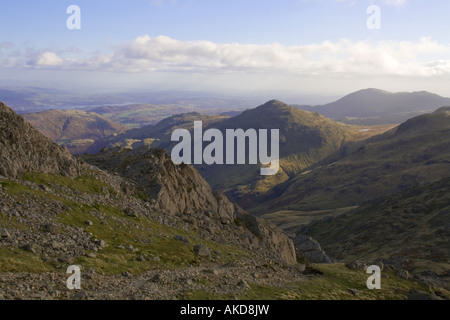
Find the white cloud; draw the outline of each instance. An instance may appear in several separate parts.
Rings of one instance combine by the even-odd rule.
[[[68,70],[97,71],[136,73],[166,72],[200,74],[257,74],[341,76],[411,76],[426,77],[440,75],[450,75],[450,46],[441,44],[429,38],[422,38],[415,42],[405,41],[381,41],[377,42],[363,41],[354,42],[343,38],[336,42],[327,42],[295,46],[285,46],[277,43],[261,45],[232,43],[220,44],[208,41],[181,41],[164,36],[154,37],[144,35],[114,48],[109,53],[95,54],[81,58],[63,58],[68,52],[57,53],[50,51],[35,53],[24,63],[22,58],[22,64],[30,68],[46,68]],[[17,55],[13,57],[0,53],[0,66],[7,67],[14,63],[20,68],[21,59]]]
[[[54,53],[49,51],[46,51],[29,60],[27,65],[38,67],[56,67],[64,65],[64,61],[61,57]]]
[[[375,43],[362,41],[354,42],[345,39],[335,42],[328,42],[298,46],[284,46],[278,43],[262,45],[246,44],[219,44],[207,41],[180,41],[164,36],[154,37],[146,36],[138,37],[132,42],[119,46],[112,54],[95,57],[84,66],[111,71],[132,72],[165,71],[206,73],[204,72],[227,73],[254,73],[271,72],[306,75],[310,74],[319,75],[336,74],[430,76],[443,73],[442,61],[450,61],[445,58],[450,54],[450,46],[446,46],[433,41],[429,38],[423,38],[415,42],[398,41],[382,41]],[[433,63],[439,60],[439,64]]]

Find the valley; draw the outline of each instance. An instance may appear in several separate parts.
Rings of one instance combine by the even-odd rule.
[[[79,299],[336,299],[404,299],[416,297],[438,299],[449,298],[448,205],[450,167],[449,108],[444,107],[408,120],[400,124],[352,125],[337,122],[314,112],[299,110],[276,99],[234,115],[191,112],[172,115],[161,113],[162,120],[154,124],[130,128],[136,120],[132,116],[129,124],[125,123],[127,110],[116,123],[109,119],[111,108],[97,109],[99,113],[73,110],[53,110],[24,115],[26,121],[2,104],[3,129],[0,174],[1,211],[0,220],[0,278],[4,285],[0,292],[2,298]],[[279,172],[272,176],[260,176],[261,164],[219,165],[174,163],[169,155],[178,142],[172,140],[173,131],[180,129],[195,137],[197,121],[202,121],[202,134],[213,128],[217,134],[224,134],[230,129],[279,130]],[[65,291],[61,284],[65,264],[82,264],[85,278],[83,293]],[[382,293],[364,289],[364,271],[368,264],[383,265],[387,274]],[[37,295],[28,281],[19,291],[13,285],[25,273],[47,279]],[[250,144],[238,148],[250,162]],[[222,138],[224,158],[229,151]],[[133,105],[130,110],[151,110]],[[74,154],[85,154],[75,159],[67,150]],[[210,139],[197,146],[207,147]]]

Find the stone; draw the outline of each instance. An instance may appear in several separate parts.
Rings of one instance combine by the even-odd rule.
[[[35,244],[29,243],[25,245],[24,244],[23,249],[34,254],[36,254],[38,252],[38,248]]]
[[[368,267],[367,264],[360,261],[354,261],[350,262],[345,265],[348,269],[355,270],[361,270],[366,271]]]
[[[147,260],[146,257],[147,259],[146,255],[142,254],[144,255],[139,255],[137,259],[135,260],[142,262]]]
[[[51,190],[49,187],[43,184],[41,184],[37,186],[43,191],[46,192],[50,192]]]
[[[251,289],[250,285],[244,280],[241,279],[237,284],[237,286],[241,288],[242,289],[247,290]]]
[[[180,241],[186,244],[189,244],[189,240],[185,237],[180,235],[176,235],[174,238],[175,240]]]
[[[138,217],[138,213],[133,209],[132,208],[128,208],[124,210],[125,215],[129,216],[130,217],[136,218]]]
[[[396,271],[396,275],[403,279],[408,280],[410,276],[408,271],[403,269]]]
[[[198,255],[202,257],[208,257],[212,254],[211,253],[209,248],[205,246],[200,244],[201,245],[195,245],[194,248],[194,252]]]
[[[86,220],[85,223],[86,225],[91,226],[93,225],[93,222],[89,220]]]
[[[99,247],[104,248],[108,245],[107,244],[104,240],[96,240],[96,243]]]
[[[55,235],[60,233],[60,227],[57,225],[53,223],[48,223],[43,226],[44,231],[51,234]]]
[[[0,238],[10,238],[11,236],[9,232],[5,229],[0,229]]]
[[[350,293],[354,296],[359,296],[360,294],[360,290],[350,288],[348,289],[349,293]]]

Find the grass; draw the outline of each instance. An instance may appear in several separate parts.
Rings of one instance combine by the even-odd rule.
[[[139,274],[155,267],[174,268],[180,268],[199,263],[203,260],[193,252],[193,244],[203,244],[218,253],[217,258],[219,262],[225,263],[243,256],[253,256],[251,251],[228,245],[204,240],[195,232],[189,232],[157,223],[145,217],[132,218],[128,216],[119,208],[95,203],[91,205],[83,204],[47,193],[42,190],[12,181],[0,180],[0,184],[19,202],[26,197],[34,197],[42,204],[54,201],[62,203],[67,207],[66,211],[53,218],[56,221],[68,226],[83,228],[87,232],[92,233],[92,237],[106,242],[109,246],[97,252],[95,258],[84,256],[76,259],[75,263],[87,268],[92,268],[103,274],[116,274],[127,271],[133,274]],[[38,184],[42,184],[54,189],[58,186],[69,188],[77,192],[92,194],[98,193],[102,194],[107,185],[97,180],[88,172],[81,177],[74,179],[57,176],[34,173],[28,173],[23,176],[25,180]],[[12,251],[3,251],[2,260],[4,264],[1,270],[5,270],[6,262],[15,268],[10,270],[29,272],[47,270],[56,267],[46,263],[36,256],[31,260],[32,255],[28,253],[17,254]],[[26,224],[17,222],[17,218],[0,214],[0,227],[19,229],[30,229]],[[189,246],[174,239],[175,235],[181,235],[189,239]],[[137,252],[122,248],[118,248],[119,244],[125,247],[132,245]],[[146,255],[147,259],[143,261],[136,261],[140,255]],[[86,224],[87,220],[93,221],[92,227]],[[138,199],[146,196],[137,194]]]
[[[342,264],[333,264],[329,265],[314,265],[313,267],[321,272],[322,275],[309,276],[303,281],[295,283],[281,284],[277,286],[250,284],[250,288],[236,297],[240,300],[403,300],[407,298],[407,294],[412,290],[416,290],[429,293],[429,289],[417,283],[403,279],[390,272],[382,272],[381,286],[381,290],[369,290],[366,285],[366,281],[370,275],[361,270],[351,270],[347,268]],[[218,295],[209,291],[210,288],[203,290],[193,290],[186,293],[182,298],[192,300],[219,300],[230,299],[230,295]],[[350,289],[356,290],[360,293],[356,296],[350,292]]]
[[[324,274],[315,276],[309,280],[299,283],[293,283],[286,287],[281,288],[266,286],[256,286],[252,285],[250,290],[240,298],[245,299],[253,299],[264,300],[268,299],[291,300],[403,300],[412,289],[428,292],[427,288],[421,285],[401,278],[391,273],[385,273],[389,278],[382,277],[381,284],[381,290],[369,290],[366,286],[366,281],[370,275],[360,270],[351,270],[347,268],[342,264],[334,264],[330,265],[315,265],[314,267]],[[348,289],[355,289],[359,291],[359,296],[353,295]]]
[[[4,247],[0,247],[0,268],[1,272],[14,272],[37,273],[42,273],[46,272],[55,271],[52,265],[41,260],[41,258],[29,252],[23,250]]]
[[[115,193],[113,189],[109,187],[106,183],[96,179],[90,171],[86,171],[83,175],[77,178],[72,178],[55,175],[46,174],[38,173],[27,173],[22,176],[23,180],[33,182],[37,184],[48,185],[46,186],[55,185],[59,185],[68,187],[72,190],[81,192],[89,194],[103,194],[105,189],[111,193]]]
[[[341,208],[333,210],[306,211],[293,211],[287,210],[274,212],[262,215],[260,217],[270,222],[275,224],[283,230],[288,231],[295,232],[300,226],[309,224],[314,220],[337,216],[350,210],[356,207],[351,207],[349,208]]]

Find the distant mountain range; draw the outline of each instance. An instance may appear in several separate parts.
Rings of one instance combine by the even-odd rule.
[[[172,91],[132,90],[123,92],[105,93],[84,93],[36,87],[6,86],[0,87],[0,101],[9,105],[12,109],[21,114],[38,112],[53,109],[89,109],[85,111],[92,111],[91,109],[99,107],[108,107],[112,116],[120,111],[114,107],[128,106],[129,115],[143,109],[141,104],[148,104],[152,106],[159,106],[163,114],[168,114],[167,110],[162,110],[162,106],[169,107],[181,107],[186,108],[186,111],[201,110],[206,113],[211,112],[219,113],[234,110],[244,109],[257,103],[262,98],[232,97],[216,93],[198,92]],[[144,110],[143,116],[149,116],[148,110]],[[136,111],[132,112],[134,107],[138,107]],[[158,115],[154,111],[153,116]]]
[[[364,89],[348,95],[334,102],[325,105],[317,106],[297,105],[296,107],[306,110],[317,112],[325,116],[338,121],[350,124],[364,125],[401,123],[415,116],[433,111],[442,106],[450,106],[450,98],[445,98],[435,94],[424,91],[408,93],[409,92],[393,93],[376,89]]]
[[[114,122],[96,113],[76,110],[49,110],[38,113],[25,114],[24,118],[43,134],[61,145],[67,147],[72,154],[81,154],[85,152],[97,141],[101,141],[112,135],[126,131],[130,128]]]
[[[351,126],[336,122],[318,114],[297,109],[277,100],[273,100],[259,107],[245,111],[233,117],[204,115],[197,113],[190,113],[173,116],[166,119],[155,125],[132,130],[126,132],[96,143],[87,151],[96,152],[106,146],[112,147],[119,146],[138,147],[144,145],[164,148],[170,152],[175,144],[171,140],[172,132],[177,128],[183,128],[193,130],[194,121],[202,121],[204,129],[213,128],[221,130],[224,134],[227,129],[280,129],[280,169],[277,176],[261,177],[259,173],[260,167],[256,165],[225,166],[221,165],[197,165],[196,167],[214,189],[223,191],[234,201],[245,207],[250,206],[259,202],[258,197],[277,185],[291,178],[303,170],[334,153],[348,142],[364,139],[391,127],[365,127]]]

